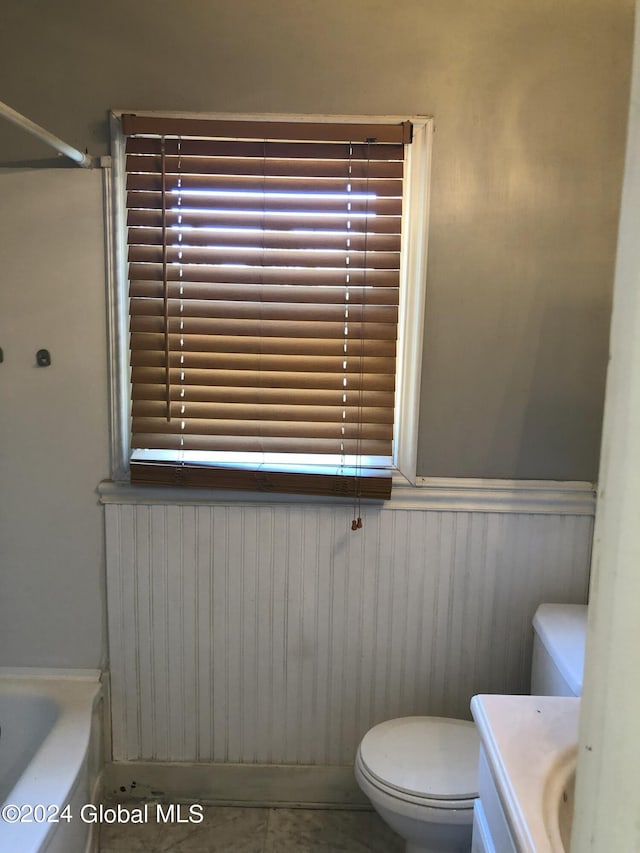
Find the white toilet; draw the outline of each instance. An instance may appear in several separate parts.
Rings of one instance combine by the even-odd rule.
[[[477,796],[477,780],[479,741],[473,722],[437,717],[416,716],[389,720],[374,727],[365,735],[358,749],[355,764],[357,782],[383,820],[406,841],[406,853],[468,853],[471,845],[474,800]],[[546,604],[539,606],[534,618],[534,644],[531,688],[534,695],[581,696],[586,630],[586,606]]]

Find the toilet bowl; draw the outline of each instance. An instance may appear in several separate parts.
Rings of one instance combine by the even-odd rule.
[[[355,773],[359,785],[385,822],[407,841],[406,853],[461,853],[470,849],[474,800],[477,796],[477,776],[479,740],[473,723],[446,718],[432,717],[405,717],[384,722],[371,729],[362,740],[356,756]]]
[[[383,820],[406,841],[406,853],[469,853],[471,846],[474,801],[477,796],[479,741],[473,722],[440,717],[412,716],[389,720],[374,727],[365,734],[356,754],[355,773],[357,782]],[[581,695],[586,625],[586,607],[579,605],[541,605],[534,620],[534,660],[532,672],[532,694],[537,695]]]

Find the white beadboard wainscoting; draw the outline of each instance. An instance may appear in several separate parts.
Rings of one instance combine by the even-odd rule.
[[[352,509],[347,505],[275,498],[265,501],[220,500],[220,493],[177,501],[175,493],[158,494],[105,484],[100,488],[106,515],[108,617],[111,675],[113,756],[114,762],[207,762],[234,764],[339,766],[352,764],[359,739],[372,724],[397,715],[432,714],[469,718],[469,700],[475,692],[528,692],[533,613],[540,602],[586,602],[595,500],[590,484],[426,482],[418,488],[397,489],[388,504],[363,507],[363,530],[351,532]]]

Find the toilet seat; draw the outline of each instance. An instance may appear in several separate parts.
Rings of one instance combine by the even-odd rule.
[[[386,785],[371,775],[364,765],[358,751],[355,763],[356,777],[360,786],[373,802],[373,792],[376,792],[377,796],[387,800],[389,809],[391,801],[396,804],[395,808],[412,809],[416,811],[411,813],[416,819],[420,819],[419,815],[423,812],[428,811],[433,815],[442,815],[442,820],[449,820],[445,815],[462,815],[466,813],[472,815],[475,798],[458,800],[432,799],[425,795],[405,793]]]
[[[377,789],[394,798],[438,809],[471,809],[476,798],[479,749],[479,740],[474,724],[466,721],[435,717],[405,717],[387,721],[372,728],[363,738],[358,751],[357,762],[360,771]]]

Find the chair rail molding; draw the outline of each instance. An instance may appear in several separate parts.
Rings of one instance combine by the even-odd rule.
[[[395,510],[427,510],[474,512],[496,512],[594,516],[596,504],[596,484],[584,481],[511,480],[419,477],[415,486],[401,479],[394,483],[391,499],[385,502],[365,502],[368,507]],[[98,485],[98,493],[102,504],[187,505],[319,505],[350,505],[353,501],[336,498],[307,498],[282,494],[262,494],[203,489],[164,488],[139,486],[105,480]]]

